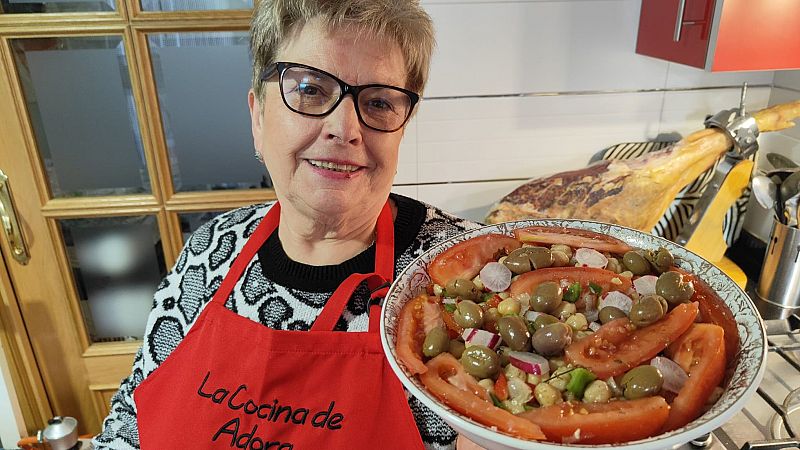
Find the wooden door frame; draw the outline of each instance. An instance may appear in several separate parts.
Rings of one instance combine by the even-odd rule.
[[[141,12],[138,0],[116,0],[116,12],[0,15],[0,95],[0,135],[0,168],[14,174],[10,182],[24,234],[42,237],[27,244],[58,268],[45,275],[31,273],[11,258],[7,242],[0,235],[0,339],[8,350],[15,391],[19,398],[27,431],[30,435],[45,427],[49,418],[64,411],[58,394],[68,390],[81,393],[71,401],[80,403],[80,414],[93,417],[81,422],[81,432],[95,432],[101,428],[97,416],[109,407],[105,394],[117,389],[121,379],[130,374],[130,363],[141,342],[105,343],[93,346],[84,328],[72,326],[60,335],[68,337],[55,341],[53,327],[80,323],[79,300],[68,286],[74,286],[58,223],[60,219],[85,216],[108,217],[136,214],[155,215],[167,265],[173,265],[182,246],[179,214],[197,211],[223,210],[276,198],[273,191],[264,189],[211,192],[173,192],[166,145],[146,37],[150,32],[221,31],[242,31],[248,28],[251,11]],[[9,42],[12,38],[105,35],[120,35],[123,39],[136,105],[138,124],[153,190],[152,194],[105,197],[50,198],[47,179],[37,151],[35,135],[27,122],[29,116]],[[35,282],[48,277],[51,284],[57,279],[69,288],[66,294],[60,293],[46,281],[38,281],[35,298],[23,298],[22,287]],[[64,354],[81,356],[86,366],[61,366]],[[42,310],[41,298],[57,299],[48,310]],[[104,363],[112,359],[115,367],[125,365],[125,374]],[[23,184],[28,188],[13,188]]]
[[[44,427],[48,419],[53,415],[42,378],[21,313],[3,254],[0,254],[0,338],[6,353],[12,380],[7,380],[16,394],[27,435],[33,435],[35,431]]]

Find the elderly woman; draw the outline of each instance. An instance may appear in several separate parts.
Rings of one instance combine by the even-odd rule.
[[[220,215],[191,236],[172,270],[157,289],[142,348],[136,356],[132,372],[114,397],[102,433],[94,439],[95,448],[136,448],[361,449],[379,446],[386,449],[453,448],[456,433],[412,397],[408,397],[387,365],[377,335],[378,299],[393,275],[435,242],[476,226],[420,202],[389,193],[397,167],[400,141],[425,85],[433,43],[432,21],[415,1],[375,0],[262,0],[252,19],[253,86],[248,98],[257,158],[264,161],[274,182],[278,202],[251,206]]]

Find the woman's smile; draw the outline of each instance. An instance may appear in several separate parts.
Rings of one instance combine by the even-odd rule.
[[[363,171],[365,167],[351,162],[331,160],[313,159],[306,159],[305,161],[311,166],[314,173],[326,177],[337,179],[348,179]]]

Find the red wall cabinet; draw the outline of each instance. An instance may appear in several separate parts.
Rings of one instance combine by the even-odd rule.
[[[642,0],[636,53],[651,56],[716,72],[762,70],[800,69],[800,0]]]

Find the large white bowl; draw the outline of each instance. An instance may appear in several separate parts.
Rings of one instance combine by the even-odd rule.
[[[529,220],[492,225],[470,231],[436,245],[414,261],[401,272],[392,285],[385,302],[381,319],[381,332],[382,342],[388,361],[402,383],[411,393],[460,433],[488,449],[559,449],[579,447],[611,447],[632,450],[676,448],[721,426],[743,407],[756,390],[764,374],[766,357],[766,338],[765,329],[752,301],[731,279],[716,267],[690,251],[665,239],[625,227],[589,221],[567,220]],[[419,380],[409,375],[397,358],[395,347],[398,318],[403,305],[423,291],[431,280],[426,269],[433,259],[449,247],[474,237],[489,233],[513,234],[513,229],[530,226],[560,226],[590,230],[618,238],[632,246],[654,250],[661,246],[668,248],[676,258],[676,265],[699,276],[721,297],[731,310],[737,322],[740,342],[739,350],[735,357],[735,367],[722,395],[713,407],[700,417],[682,428],[647,439],[612,445],[571,445],[523,440],[493,430],[453,410],[428,393]]]

